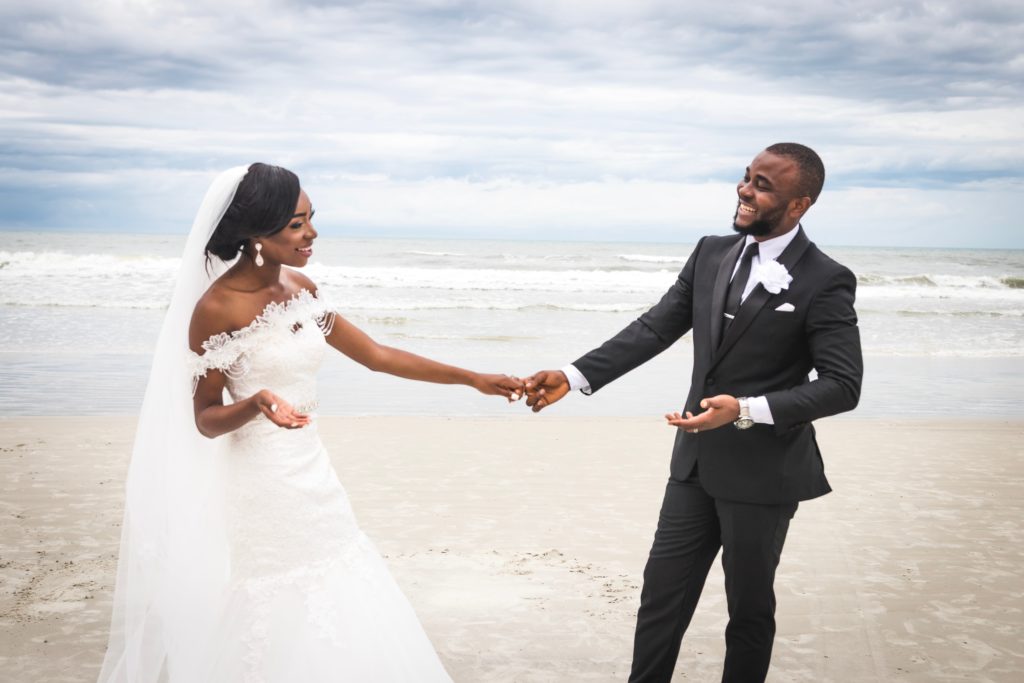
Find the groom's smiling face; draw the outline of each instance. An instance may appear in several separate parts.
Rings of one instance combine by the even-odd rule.
[[[746,170],[744,177],[737,186],[738,201],[733,224],[734,231],[756,237],[772,238],[785,233],[795,226],[806,209],[798,207],[800,175],[797,163],[789,158],[764,151],[757,156]]]

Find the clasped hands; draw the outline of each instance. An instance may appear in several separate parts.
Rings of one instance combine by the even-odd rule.
[[[665,413],[667,424],[694,433],[711,430],[732,423],[738,418],[740,413],[738,399],[726,393],[702,399],[700,405],[703,411],[695,415],[690,411],[686,411],[685,415],[678,412]],[[524,388],[527,404],[535,414],[564,397],[570,389],[566,375],[561,370],[546,370],[538,372],[524,380]]]

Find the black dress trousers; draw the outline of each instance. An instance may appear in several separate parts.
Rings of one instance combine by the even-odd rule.
[[[764,505],[716,500],[703,491],[696,466],[686,480],[669,479],[651,552],[646,566],[634,642],[631,683],[668,683],[671,679],[683,635],[690,622],[714,558],[721,547],[729,618],[726,634],[726,653],[723,683],[758,683],[766,678],[775,632],[775,598],[773,583],[790,521],[798,504]]]

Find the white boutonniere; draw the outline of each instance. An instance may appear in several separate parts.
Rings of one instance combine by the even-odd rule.
[[[789,284],[794,280],[785,267],[773,259],[760,263],[755,267],[754,276],[759,283],[771,294],[777,294],[784,289],[788,289]]]

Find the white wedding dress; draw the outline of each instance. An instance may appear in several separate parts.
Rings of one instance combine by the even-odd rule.
[[[209,681],[259,683],[328,682],[451,681],[416,617],[377,551],[360,528],[317,432],[316,421],[298,430],[282,429],[261,415],[224,437],[225,526],[229,555],[229,578],[213,640],[218,650],[210,656]],[[193,382],[213,368],[224,371],[230,396],[239,401],[266,387],[303,411],[316,406],[316,372],[328,347],[324,338],[334,317],[321,300],[304,290],[285,303],[269,305],[253,323],[234,333],[218,335],[205,342],[203,356],[188,352]]]

